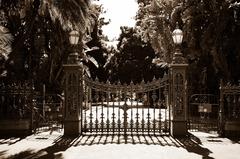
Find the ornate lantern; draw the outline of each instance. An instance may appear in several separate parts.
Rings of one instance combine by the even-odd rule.
[[[182,30],[177,27],[173,32],[172,35],[173,40],[174,44],[180,45],[181,43],[182,45],[183,34]]]
[[[69,35],[69,40],[72,45],[74,45],[78,44],[79,38],[80,35],[78,31],[74,30],[70,32]]]

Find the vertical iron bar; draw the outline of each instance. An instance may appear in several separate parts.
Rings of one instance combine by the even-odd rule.
[[[227,108],[228,114],[227,112],[228,116],[229,120],[230,119],[231,113],[231,108],[230,110],[231,102],[230,104],[231,98],[230,94],[229,96],[228,94],[227,101]]]
[[[156,99],[153,99],[153,126],[154,136],[155,134],[156,124],[155,111],[156,111],[155,109],[156,105],[157,97],[156,93],[158,92],[155,92]]]
[[[131,85],[130,99],[131,105],[131,109],[130,107],[131,110],[131,114],[130,121],[131,135],[133,132],[133,94],[132,87]]]
[[[93,127],[93,116],[92,107],[91,96],[90,98],[91,91],[89,86],[87,86],[87,105],[89,109],[90,113],[89,111],[90,115],[89,113],[90,123],[89,125],[90,129],[91,134],[93,130],[92,131]]]
[[[162,126],[161,121],[161,108],[162,100],[161,95],[162,91],[161,93],[161,88],[159,88],[159,103],[158,101],[159,105],[157,106],[159,106],[158,110],[159,110],[158,118],[159,118],[158,124],[159,128],[159,133],[161,133],[161,124]],[[166,118],[166,117],[165,116],[165,118]]]
[[[237,100],[238,106],[237,114],[238,116],[236,117],[240,118],[240,94],[238,97],[238,102]]]
[[[95,91],[95,93],[96,99],[95,97],[96,103],[96,107],[95,105],[96,109],[96,116],[95,114],[96,119],[95,123],[96,133],[98,133],[98,107],[99,97],[98,93],[100,92]]]
[[[80,110],[80,114],[81,126],[81,130],[84,130],[84,126],[83,128],[84,122],[83,115],[83,111],[84,107],[83,109],[83,102],[85,101],[83,101],[85,97],[85,94],[83,86],[82,88],[81,86],[84,82],[86,85],[86,82],[82,80],[84,80],[84,78],[81,78],[80,85],[80,86],[78,86],[81,91],[79,94],[79,97],[77,98],[79,98],[81,103],[80,104],[81,106],[79,112]],[[63,125],[62,126],[63,128]]]
[[[34,94],[33,90],[34,92],[34,85],[33,81],[31,81],[30,88],[30,100],[31,114],[31,132],[34,128],[34,117],[35,119],[34,112],[34,102],[33,104],[34,100],[33,97],[34,99],[33,94],[34,96],[33,92]]]
[[[233,109],[232,116],[235,120],[236,116],[236,106],[237,102],[236,101],[236,94],[234,94],[233,97]]]
[[[171,93],[172,91],[170,85],[170,78],[166,84],[168,85],[166,85],[168,92],[167,91],[168,97],[168,104],[167,102],[168,106],[167,104],[168,114],[168,132],[170,132],[171,124],[170,120],[171,120],[172,105],[171,104],[172,98]]]
[[[147,102],[148,100],[147,104],[148,108],[147,113],[147,123],[148,135],[150,132],[150,109],[149,111],[150,107],[150,103],[151,105],[150,101],[151,95],[150,97],[150,92],[147,93],[147,100],[148,98]]]
[[[101,92],[101,130],[103,134],[104,124],[104,120],[103,122],[104,116],[103,108],[104,102],[103,103],[104,98],[104,92]]]
[[[84,113],[84,130],[87,131],[87,127],[88,123],[87,118],[87,102],[86,104],[87,100],[87,94],[86,89],[87,85],[85,85],[84,88],[84,110],[85,108]]]
[[[42,110],[42,114],[44,118],[45,116],[45,101],[46,103],[45,99],[46,93],[46,88],[44,83],[43,85],[43,97]]]
[[[219,103],[220,102],[219,117],[219,127],[218,125],[219,129],[218,130],[220,135],[222,136],[226,135],[224,133],[224,93],[223,86],[224,88],[223,83],[223,82],[221,79],[220,84],[220,99]]]
[[[144,118],[144,111],[146,102],[145,99],[146,101],[145,96],[146,98],[145,94],[146,95],[144,91],[143,94],[144,92],[143,98],[143,102],[142,115],[142,134],[144,134],[145,121]]]
[[[109,132],[109,123],[110,125],[109,116],[109,103],[110,93],[108,90],[106,93],[107,98],[106,96],[107,102],[107,118],[106,122],[107,130],[107,135]]]
[[[118,122],[117,120],[118,126],[118,134],[120,135],[121,124],[120,115],[121,99],[121,90],[119,90],[118,93]]]
[[[112,117],[112,125],[113,135],[115,132],[115,99],[116,95],[117,94],[113,93],[113,99],[111,100],[113,103],[112,107],[113,106],[112,110],[113,108]]]
[[[138,100],[139,97],[137,95],[136,93],[136,99],[137,105],[136,106],[137,110],[136,115],[136,131],[138,135],[139,120],[139,114],[138,109],[139,105],[138,107],[139,98]]]
[[[168,95],[167,91],[167,87],[165,85],[163,88],[164,90],[164,94],[163,92],[164,98],[164,109],[163,107],[164,111],[164,117],[165,115],[164,120],[164,130],[167,131],[168,130],[167,127],[167,121],[169,121],[169,119],[167,117],[167,109],[168,105],[167,107],[168,103],[168,98],[167,93]]]
[[[127,131],[127,124],[128,126],[127,118],[128,114],[127,113],[127,92],[125,89],[124,94],[124,104],[123,108],[124,112],[123,114],[124,118],[124,125],[123,123],[124,127],[124,136],[126,139]]]

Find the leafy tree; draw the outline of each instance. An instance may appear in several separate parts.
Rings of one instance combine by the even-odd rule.
[[[91,19],[94,13],[89,14],[90,12],[90,1],[86,0],[77,0],[73,1],[67,0],[60,1],[36,0],[20,1],[22,0],[1,0],[1,9],[6,14],[8,21],[6,26],[10,31],[14,38],[12,46],[12,51],[9,55],[8,61],[5,64],[7,71],[7,75],[8,81],[15,80],[33,79],[35,82],[37,87],[41,87],[41,83],[46,83],[50,90],[61,91],[60,82],[63,76],[62,68],[62,64],[66,62],[68,54],[72,51],[68,39],[68,33],[73,29],[79,30],[82,36],[85,36],[86,31],[91,29],[92,23]],[[83,47],[81,39],[77,48],[81,51]]]
[[[119,80],[123,83],[129,83],[132,81],[135,83],[139,83],[143,80],[148,81],[152,81],[153,77],[154,76],[158,77],[163,75],[163,70],[159,67],[158,67],[152,62],[155,57],[155,53],[150,44],[142,41],[141,36],[138,29],[129,27],[121,27],[121,32],[118,45],[114,55],[111,58],[106,68],[109,72],[110,80],[112,82],[116,82]]]
[[[8,58],[9,53],[12,51],[12,47],[11,46],[13,38],[12,34],[9,31],[5,26],[6,24],[6,18],[3,11],[2,13],[1,11],[0,17],[1,21],[0,30],[0,77],[5,76],[6,76],[6,72],[4,63],[5,63]]]
[[[108,40],[106,36],[104,36],[102,30],[102,26],[110,24],[109,23],[109,21],[106,22],[104,18],[100,16],[104,11],[104,8],[100,5],[92,5],[91,7],[95,14],[91,17],[93,17],[94,25],[92,25],[90,34],[88,36],[88,40],[86,40],[85,45],[86,43],[85,48],[87,48],[86,53],[86,54],[95,59],[98,65],[97,69],[95,64],[95,66],[91,63],[86,64],[89,68],[89,72],[91,72],[91,76],[93,79],[97,77],[99,79],[102,81],[106,81],[107,77],[107,75],[105,71],[105,65],[107,58],[107,54],[108,56],[109,52],[107,44]]]
[[[177,22],[184,33],[184,40],[182,46],[183,52],[189,63],[189,80],[192,87],[196,91],[209,89],[213,91],[218,89],[219,86],[217,82],[220,78],[235,83],[239,80],[240,76],[239,70],[240,58],[239,60],[240,51],[237,42],[239,39],[239,4],[236,0],[231,1],[225,0],[181,0],[170,3],[172,1],[160,0],[153,0],[150,4],[146,5],[140,4],[140,9],[137,18],[138,24],[142,30],[142,36],[146,41],[149,40],[154,49],[159,53],[161,58],[168,62],[171,62],[171,57],[174,50],[174,46],[171,39],[171,33],[176,27]]]

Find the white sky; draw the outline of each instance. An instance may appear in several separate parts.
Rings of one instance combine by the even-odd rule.
[[[136,1],[137,0],[99,0],[99,2],[94,2],[98,4],[103,4],[104,10],[106,10],[106,13],[103,15],[101,16],[105,17],[106,21],[108,21],[108,19],[111,19],[111,23],[103,27],[103,33],[108,36],[110,40],[111,40],[118,37],[120,33],[120,26],[128,26],[133,27],[135,24],[135,16],[138,9],[138,5]]]

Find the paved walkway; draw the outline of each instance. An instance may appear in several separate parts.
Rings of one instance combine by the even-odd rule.
[[[196,132],[190,134],[188,138],[175,138],[168,136],[156,136],[152,137],[148,136],[129,136],[125,139],[124,136],[81,136],[70,138],[63,137],[61,131],[55,131],[53,132],[48,131],[21,138],[10,138],[0,139],[0,158],[3,159],[7,158],[14,159],[51,159],[55,158],[60,159],[112,159],[135,159],[133,158],[142,159],[208,159],[214,158],[219,159],[238,159],[240,155],[240,139],[236,139],[220,138],[215,134]]]

